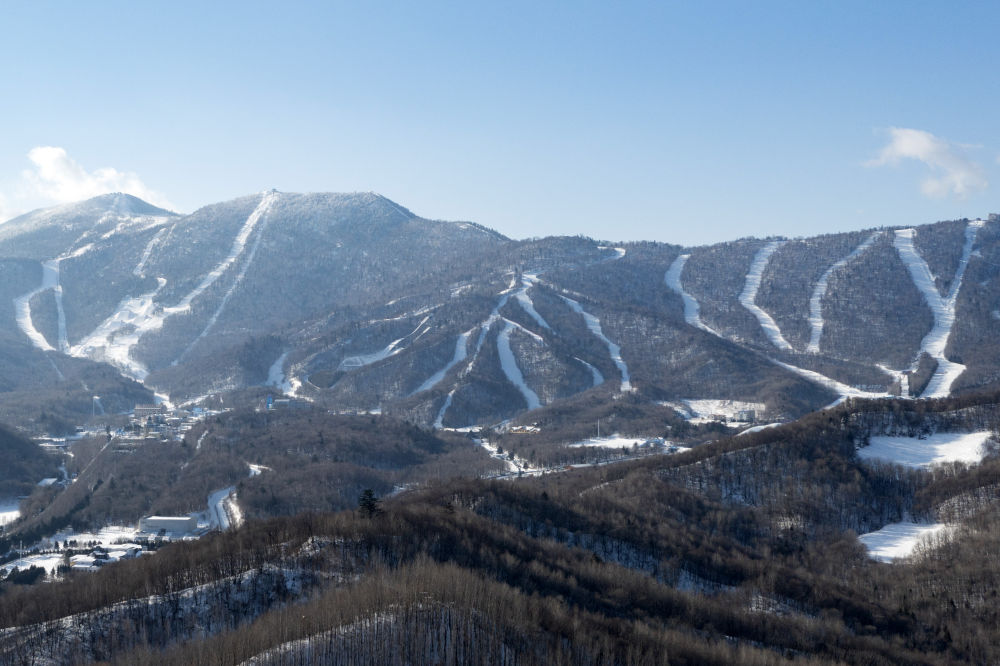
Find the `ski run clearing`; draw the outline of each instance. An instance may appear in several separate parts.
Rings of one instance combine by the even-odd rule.
[[[696,299],[684,290],[681,281],[681,276],[686,263],[691,254],[684,254],[677,257],[665,274],[664,278],[665,284],[683,299],[685,323],[718,336],[718,333],[703,323],[700,317],[700,308]]]
[[[965,366],[947,359],[945,353],[955,320],[957,298],[979,229],[985,224],[982,220],[973,220],[966,226],[963,251],[948,293],[943,296],[939,293],[934,277],[925,261],[919,254],[913,242],[914,229],[902,229],[895,232],[895,246],[915,285],[921,293],[933,313],[934,325],[921,342],[920,352],[925,352],[937,361],[937,368],[922,396],[933,398],[948,397],[952,383],[965,371]],[[915,371],[920,354],[911,367]]]
[[[912,555],[918,545],[923,541],[948,529],[947,525],[941,523],[931,524],[924,524],[905,521],[886,525],[879,530],[858,536],[858,538],[868,551],[869,557],[882,562],[889,562]]]
[[[970,433],[937,433],[929,435],[924,438],[888,436],[874,436],[870,438],[870,445],[858,450],[858,456],[864,460],[881,460],[917,468],[927,468],[933,465],[952,462],[961,462],[969,464],[979,463],[986,454],[986,444],[993,434],[990,430]]]
[[[632,392],[632,387],[628,369],[621,355],[621,350],[619,346],[608,339],[603,332],[600,321],[597,317],[583,309],[579,302],[560,294],[561,299],[575,312],[583,317],[587,327],[593,335],[602,341],[607,347],[611,359],[619,369],[621,376],[621,393]]]
[[[764,246],[755,256],[747,275],[743,291],[739,297],[739,302],[757,318],[763,331],[774,346],[783,351],[793,351],[792,347],[783,336],[778,326],[771,316],[755,303],[756,296],[760,286],[764,270],[772,254],[782,245],[785,241],[773,241]]]
[[[821,303],[826,294],[831,276],[839,269],[843,267],[866,251],[875,241],[878,237],[880,232],[875,232],[848,255],[836,262],[826,270],[817,283],[810,298],[809,305],[810,309],[809,318],[811,333],[809,342],[806,351],[817,355],[820,351],[820,342],[825,322],[822,316],[822,307]]]

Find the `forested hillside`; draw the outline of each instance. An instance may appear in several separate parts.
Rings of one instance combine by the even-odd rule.
[[[194,542],[165,546],[156,555],[52,583],[0,588],[3,663],[19,663],[28,656],[65,663],[179,664],[196,663],[366,663],[390,658],[423,663],[787,663],[916,664],[991,663],[998,660],[994,595],[1000,580],[999,458],[994,444],[981,463],[910,468],[867,460],[865,450],[883,436],[925,437],[950,432],[999,432],[998,394],[934,402],[852,401],[788,425],[706,443],[681,453],[512,481],[449,480],[339,513],[310,513],[258,522]],[[948,516],[955,529],[891,565],[870,559],[857,535],[905,516]],[[237,418],[217,438],[239,432]]]

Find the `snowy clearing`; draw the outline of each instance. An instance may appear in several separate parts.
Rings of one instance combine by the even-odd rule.
[[[811,330],[810,340],[806,348],[806,352],[818,354],[820,350],[820,341],[825,323],[822,316],[822,307],[821,302],[827,291],[830,277],[838,270],[859,256],[869,248],[882,232],[875,232],[849,254],[836,262],[825,271],[815,286],[809,302],[810,311],[808,319]]]
[[[740,412],[753,410],[758,418],[766,409],[765,403],[718,399],[683,399],[679,401],[672,401],[657,403],[673,409],[682,415],[686,420],[696,423],[701,423],[715,420],[715,416],[723,416],[728,421],[739,421]]]
[[[602,260],[606,262],[618,260],[622,258],[626,255],[626,249],[621,247],[600,246],[599,245],[597,249],[604,251],[605,250],[612,250],[615,254]]]
[[[954,323],[957,298],[979,229],[985,224],[982,220],[973,220],[966,226],[963,251],[948,293],[944,297],[939,293],[933,275],[924,259],[920,256],[913,243],[914,229],[896,230],[894,244],[913,281],[933,313],[934,325],[921,342],[920,351],[928,354],[938,362],[937,368],[921,397],[939,398],[948,396],[953,382],[964,372],[966,366],[947,360],[945,353]],[[919,355],[910,369],[915,369]]]
[[[443,429],[443,419],[448,409],[451,405],[455,393],[455,389],[452,389],[447,395],[445,400],[433,424],[433,428]]]
[[[754,302],[761,283],[763,272],[771,256],[786,241],[772,241],[763,247],[755,256],[747,275],[743,291],[739,297],[739,302],[757,318],[763,331],[774,346],[785,351],[793,351],[792,347],[782,335],[778,326],[771,316]]]
[[[948,528],[946,524],[920,524],[907,521],[889,524],[877,531],[861,535],[858,537],[867,550],[870,558],[884,562],[891,562],[898,558],[908,557],[912,554],[921,540],[939,533]]]
[[[0,501],[0,527],[11,523],[15,521],[20,517],[19,506],[20,502],[16,500],[10,500]]]
[[[703,323],[700,317],[700,308],[697,300],[682,288],[681,277],[685,264],[690,257],[689,253],[677,257],[666,272],[664,278],[666,285],[681,297],[684,305],[684,316],[687,324],[718,336],[718,333]]]
[[[560,294],[561,299],[565,302],[577,313],[583,316],[587,327],[593,335],[605,343],[611,359],[619,369],[621,376],[621,392],[630,392],[632,388],[628,369],[621,355],[621,348],[612,342],[603,333],[599,318],[585,311],[579,302]]]
[[[610,436],[592,438],[578,442],[569,445],[570,448],[582,448],[593,447],[613,449],[629,448],[641,445],[646,442],[649,438],[645,437],[624,437],[617,433]]]
[[[884,460],[911,467],[928,467],[935,464],[951,462],[963,462],[969,464],[980,463],[986,452],[984,446],[993,434],[989,430],[970,433],[935,433],[924,438],[887,436],[875,436],[870,438],[870,445],[858,450],[858,456],[864,460]]]

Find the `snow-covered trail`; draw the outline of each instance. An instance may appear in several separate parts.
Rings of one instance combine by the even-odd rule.
[[[49,289],[54,289],[58,282],[58,264],[53,268],[49,262],[42,262],[42,284],[30,292],[14,299],[15,314],[16,322],[19,328],[28,338],[35,347],[44,351],[54,351],[55,349],[47,340],[43,334],[35,328],[31,317],[30,302],[35,296]]]
[[[690,325],[715,335],[719,335],[716,331],[707,326],[700,318],[700,308],[696,299],[683,289],[681,278],[682,272],[691,254],[684,254],[677,257],[666,272],[664,278],[665,284],[682,298],[684,306],[684,315],[686,323]]]
[[[840,382],[817,372],[773,359],[769,359],[773,363],[806,379],[822,386],[838,394],[840,398],[827,407],[836,406],[848,398],[863,398],[872,399],[892,397],[888,392],[874,392],[864,391]]]
[[[604,259],[601,261],[606,262],[615,261],[623,258],[626,254],[626,249],[621,247],[602,246],[598,246],[597,249],[602,250],[613,250],[615,254]]]
[[[808,319],[811,331],[810,340],[806,348],[807,352],[816,354],[820,353],[820,341],[825,323],[822,314],[822,299],[827,293],[830,278],[836,271],[845,266],[866,251],[877,239],[881,232],[874,232],[850,253],[833,264],[825,271],[817,283],[811,295],[809,303],[810,311]]]
[[[214,312],[199,335],[184,350],[171,364],[176,365],[186,357],[199,341],[206,337],[216,323],[238,286],[242,283],[249,268],[253,261],[266,229],[268,220],[268,212],[278,198],[277,192],[271,192],[272,197],[264,205],[258,206],[254,213],[261,221],[254,241],[242,266]]]
[[[14,299],[15,319],[19,328],[29,339],[36,348],[45,351],[55,351],[57,347],[52,346],[41,332],[34,326],[31,315],[30,302],[35,296],[48,290],[53,290],[57,312],[57,340],[58,350],[68,354],[69,346],[62,297],[62,288],[60,284],[60,264],[64,260],[81,256],[93,248],[93,243],[88,243],[72,251],[50,260],[41,262],[43,272],[41,285],[30,292]]]
[[[133,274],[137,277],[143,277],[145,266],[149,259],[155,246],[160,243],[168,230],[168,227],[164,226],[153,236],[144,249],[139,261],[133,270]]]
[[[592,314],[585,311],[579,302],[560,294],[560,298],[575,312],[583,316],[587,327],[593,335],[602,341],[607,347],[611,359],[619,369],[621,376],[621,392],[632,392],[632,387],[628,368],[621,355],[621,348],[605,336],[598,318]]]
[[[591,364],[584,360],[574,356],[574,359],[584,365],[592,373],[593,383],[593,387],[603,384],[604,378],[601,372]]]
[[[383,349],[367,354],[358,355],[344,358],[338,366],[338,370],[351,369],[355,369],[375,363],[395,355],[402,352],[408,346],[403,344],[407,340],[416,335],[419,337],[418,332],[422,329],[431,315],[427,315],[420,322],[409,334],[391,342]]]
[[[190,311],[192,302],[224,274],[242,253],[252,232],[262,217],[278,198],[278,192],[271,191],[263,194],[260,202],[247,219],[234,240],[228,255],[174,306],[161,308],[155,301],[156,296],[166,283],[164,277],[157,278],[159,284],[155,290],[141,296],[123,299],[118,309],[95,329],[85,340],[70,351],[73,356],[82,356],[111,362],[129,376],[141,382],[148,376],[148,369],[141,363],[131,358],[131,351],[146,334],[161,329],[168,318],[174,315]],[[120,332],[127,325],[130,331],[123,336]]]
[[[452,389],[447,395],[445,400],[441,407],[433,424],[433,427],[439,429],[443,428],[443,420],[448,409],[450,408],[456,389]]]
[[[524,311],[535,320],[538,325],[551,331],[551,327],[537,311],[531,298],[527,293],[538,281],[537,275],[527,273],[522,275],[522,287],[513,295]]]
[[[786,241],[772,241],[759,250],[755,256],[748,272],[743,290],[739,297],[739,302],[757,318],[763,331],[774,346],[783,351],[794,351],[792,347],[783,336],[778,326],[771,316],[756,304],[755,300],[760,286],[764,269],[773,254]]]
[[[965,366],[946,359],[945,353],[955,320],[957,298],[979,229],[985,224],[981,219],[969,222],[965,230],[965,241],[961,257],[948,293],[943,296],[939,293],[933,276],[927,264],[920,255],[913,243],[914,229],[902,229],[895,232],[894,244],[912,279],[933,313],[934,325],[921,342],[920,352],[925,352],[937,361],[937,368],[921,397],[935,398],[946,397],[950,394],[951,384],[965,371]],[[910,370],[915,370],[919,357],[919,352]]]
[[[235,485],[215,491],[208,497],[208,509],[210,525],[221,530],[227,530],[233,527],[238,527],[242,522],[242,514],[236,502],[235,494],[236,490]]]
[[[458,336],[453,357],[443,368],[439,370],[416,389],[411,395],[413,395],[429,390],[442,381],[449,371],[467,358],[467,352],[468,342],[474,329],[462,333]]]
[[[526,383],[522,373],[518,366],[510,345],[510,336],[515,327],[513,323],[505,320],[505,325],[498,336],[497,341],[498,354],[503,372],[509,381],[516,386],[526,401],[529,410],[538,408],[542,405],[537,395]]]

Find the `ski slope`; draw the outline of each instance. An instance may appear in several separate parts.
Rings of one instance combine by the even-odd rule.
[[[211,286],[227,271],[243,252],[250,236],[263,216],[278,198],[277,191],[263,193],[261,200],[246,220],[233,242],[228,255],[218,264],[189,292],[174,306],[161,308],[154,299],[167,281],[161,277],[157,278],[159,285],[154,291],[138,297],[126,298],[119,304],[119,308],[100,325],[80,344],[70,350],[70,354],[111,362],[137,381],[144,382],[149,370],[141,363],[131,358],[131,351],[145,335],[161,329],[169,317],[190,311],[192,302]],[[119,334],[126,323],[129,327],[126,335]]]
[[[258,206],[254,213],[261,222],[253,244],[242,266],[214,312],[199,335],[187,346],[177,359],[173,360],[172,365],[176,365],[185,358],[188,353],[196,346],[198,342],[208,335],[209,331],[213,328],[228,302],[238,287],[243,281],[248,270],[253,261],[262,238],[266,229],[268,218],[267,213],[278,198],[278,192],[271,192],[265,195],[266,204],[262,202],[263,206]],[[250,225],[244,225],[245,229]],[[256,221],[252,224],[257,225]]]
[[[850,253],[830,266],[823,274],[814,288],[809,301],[810,312],[808,319],[811,333],[809,342],[806,349],[808,353],[818,354],[820,350],[820,341],[825,323],[822,314],[822,300],[828,289],[831,276],[863,253],[872,245],[880,234],[880,232],[875,232]]]
[[[696,299],[683,289],[681,277],[686,262],[690,258],[690,254],[684,254],[677,257],[665,273],[664,280],[667,286],[681,297],[684,305],[684,315],[686,323],[690,325],[716,335],[720,335],[705,324],[700,317],[700,308]]]
[[[748,272],[743,290],[739,298],[740,303],[757,318],[765,334],[773,345],[782,351],[793,351],[792,347],[782,335],[778,326],[771,316],[755,303],[756,296],[760,286],[763,272],[772,255],[785,241],[772,241],[763,247],[755,256]]]
[[[526,383],[510,346],[510,336],[516,325],[512,322],[505,320],[505,325],[498,336],[497,343],[497,348],[502,370],[509,381],[516,386],[525,400],[529,410],[539,408],[541,404],[537,395]]]
[[[471,329],[458,336],[453,357],[447,364],[424,382],[411,395],[429,390],[441,382],[450,370],[466,359],[467,353],[468,342],[474,329]]]
[[[921,397],[939,398],[948,396],[953,382],[965,371],[965,365],[947,360],[945,353],[954,323],[957,298],[979,229],[985,224],[982,220],[973,220],[966,226],[963,251],[948,293],[943,296],[939,293],[933,276],[927,264],[920,255],[913,243],[914,229],[896,230],[894,244],[901,259],[906,266],[916,287],[921,293],[933,313],[934,325],[921,342],[920,352],[925,352],[937,361],[937,368]],[[919,353],[910,369],[915,371],[919,358]]]
[[[592,373],[593,387],[603,384],[604,378],[601,372],[591,364],[578,357],[574,357],[574,359],[584,365]]]
[[[355,369],[376,363],[390,357],[400,353],[408,347],[403,343],[417,334],[422,329],[431,315],[427,315],[420,322],[409,334],[393,341],[380,350],[366,354],[353,356],[344,358],[338,366],[338,370],[351,369]]]
[[[587,327],[593,335],[602,341],[607,347],[611,359],[619,369],[621,376],[621,392],[632,392],[632,387],[628,368],[621,355],[621,348],[605,336],[598,318],[592,314],[584,310],[580,303],[563,295],[559,297],[575,312],[583,317]]]
[[[532,300],[527,292],[538,282],[537,276],[533,274],[522,274],[522,287],[513,295],[523,310],[541,327],[551,330],[551,327],[537,311]]]

